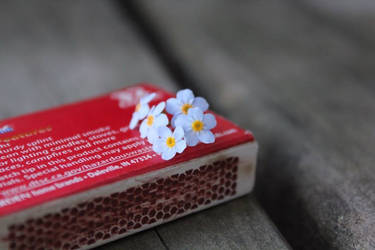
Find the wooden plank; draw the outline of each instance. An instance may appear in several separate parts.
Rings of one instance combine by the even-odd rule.
[[[298,1],[299,6],[306,14],[313,15],[318,18],[325,20],[328,25],[333,26],[340,30],[344,33],[348,33],[348,35],[353,36],[370,46],[375,40],[375,2],[371,0],[361,0],[353,1],[349,0],[337,1],[311,0],[304,0],[302,1]]]
[[[145,81],[153,82],[174,91],[175,87],[161,66],[149,50],[145,49],[145,43],[137,37],[132,25],[126,22],[122,13],[118,11],[113,3],[104,3],[100,1],[94,1],[89,4],[85,1],[38,1],[34,3],[25,3],[21,1],[2,1],[0,9],[0,35],[1,39],[0,54],[1,117],[12,116],[61,104],[104,93],[136,82]]]
[[[174,92],[176,87],[169,79],[155,58],[146,47],[142,40],[137,37],[132,27],[115,8],[110,2],[100,1],[46,1],[29,2],[21,1],[1,1],[0,6],[0,35],[1,39],[0,54],[0,114],[1,118],[12,116],[57,105],[108,92],[136,82],[148,80],[157,83]],[[104,246],[99,249],[165,249],[155,230],[149,230]]]
[[[248,195],[217,207],[211,208],[204,212],[198,213],[164,225],[157,229],[169,249],[264,249],[288,249],[277,229],[274,227],[273,223],[265,223],[266,215],[256,200],[252,195]]]
[[[375,78],[373,69],[375,50],[374,46],[364,46],[355,37],[308,15],[291,1],[242,1],[235,4],[227,1],[201,1],[197,2],[153,1],[144,0],[137,6],[138,14],[150,18],[148,24],[164,39],[162,48],[183,70],[177,71],[175,78],[188,79],[195,84],[197,92],[210,98],[215,107],[240,124],[253,130],[260,143],[260,156],[256,194],[289,242],[298,249],[368,249],[375,248],[375,214],[374,173],[372,164],[374,160],[375,118],[375,102],[372,83]]]
[[[168,77],[152,53],[147,49],[143,40],[138,37],[126,18],[116,10],[115,6],[103,1],[90,1],[90,5],[85,1],[73,1],[55,2],[38,0],[31,4],[19,1],[4,1],[0,3],[0,35],[2,43],[0,47],[0,77],[1,95],[0,102],[1,108],[0,117],[3,118],[41,109],[81,99],[122,87],[128,84],[140,81],[149,81],[159,84],[168,89],[174,91],[176,86]],[[234,201],[231,206],[231,218],[240,221],[242,217],[250,223],[245,229],[255,234],[247,238],[244,234],[240,235],[244,242],[251,244],[251,249],[283,249],[283,242],[270,221],[255,201]],[[100,249],[165,249],[166,247],[158,234],[157,230],[149,230],[101,247]],[[233,230],[217,236],[223,241],[238,236]],[[236,215],[235,204],[242,207],[241,213]],[[221,210],[212,209],[201,215],[216,213]],[[200,241],[200,246],[196,244],[196,248],[201,248],[211,241],[204,242]],[[163,226],[159,228],[164,232],[169,232]],[[218,230],[211,226],[207,230]],[[263,234],[256,233],[259,229]],[[227,225],[234,225],[228,221]],[[173,225],[179,225],[178,221]],[[244,223],[238,223],[243,227]]]
[[[94,249],[101,250],[115,250],[134,249],[138,249],[142,250],[146,249],[159,250],[163,250],[167,248],[162,244],[162,243],[160,239],[157,234],[157,230],[151,229],[146,231],[132,235],[124,239],[121,239],[96,248]]]

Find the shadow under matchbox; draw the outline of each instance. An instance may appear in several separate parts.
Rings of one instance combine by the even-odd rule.
[[[208,110],[216,119],[217,125],[212,130],[216,142],[209,144],[200,143],[194,147],[189,147],[169,160],[163,160],[146,138],[141,138],[138,129],[130,129],[129,124],[136,106],[140,98],[151,93],[156,93],[150,104],[151,106],[175,96],[150,84],[138,84],[103,96],[27,115],[0,121],[0,249],[89,249],[201,210],[249,193],[254,186],[257,145],[251,132],[242,129],[218,115]]]

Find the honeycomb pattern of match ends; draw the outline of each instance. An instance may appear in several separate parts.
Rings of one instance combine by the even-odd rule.
[[[163,178],[157,178],[150,182],[124,190],[120,192],[116,192],[104,197],[100,196],[71,207],[67,207],[56,213],[49,213],[41,217],[28,219],[22,223],[13,224],[8,227],[8,233],[5,239],[9,249],[35,249],[39,250],[50,249],[74,249],[89,248],[99,242],[108,240],[114,237],[118,238],[125,235],[162,223],[192,212],[201,208],[236,195],[238,177],[239,157],[229,157],[218,161]]]

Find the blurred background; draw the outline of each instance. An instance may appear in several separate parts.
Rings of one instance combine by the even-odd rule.
[[[151,82],[172,91],[183,88],[192,88],[197,95],[207,97],[214,110],[253,132],[260,144],[256,190],[254,194],[192,216],[173,222],[102,247],[102,249],[284,249],[375,249],[375,173],[373,165],[375,156],[375,0],[297,0],[175,1],[171,0],[107,1],[46,1],[5,1],[0,3],[0,118],[6,118],[90,97],[140,82]]]

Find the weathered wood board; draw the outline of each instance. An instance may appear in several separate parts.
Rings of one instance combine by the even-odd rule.
[[[308,14],[318,19],[322,19],[328,25],[334,27],[339,30],[350,38],[368,45],[370,48],[375,41],[375,2],[371,0],[359,0],[355,1],[347,0],[335,0],[331,1],[317,0],[304,0],[295,2],[299,4],[300,8]]]
[[[261,208],[253,195],[248,195],[228,203],[227,203],[201,213],[198,213],[167,224],[159,228],[158,231],[169,249],[184,249],[188,250],[193,249],[252,249],[289,249],[284,242],[280,240],[281,236],[272,223],[264,223],[264,219],[268,217]]]
[[[234,3],[230,1],[145,1],[134,3],[139,15],[148,19],[147,26],[165,40],[157,44],[170,55],[168,63],[175,62],[183,69],[175,72],[176,79],[188,79],[186,84],[193,83],[198,93],[209,97],[215,108],[225,113],[227,117],[254,131],[260,143],[260,153],[257,195],[288,241],[298,249],[375,249],[375,173],[372,166],[374,161],[375,95],[373,90],[375,46],[362,46],[363,42],[338,29],[307,13],[293,1],[242,1]]]
[[[112,2],[98,1],[38,1],[30,3],[19,1],[4,1],[0,3],[0,107],[0,117],[4,118],[50,107],[92,96],[113,90],[135,82],[145,81],[154,82],[174,92],[178,87],[163,70],[164,66],[160,64],[157,58],[147,46],[145,41],[137,34],[127,18]],[[221,241],[226,248],[275,249],[287,249],[288,247],[273,224],[253,197],[234,201],[228,205],[219,206],[176,222],[137,234],[101,247],[100,249],[175,249],[183,248],[200,249],[214,248]],[[188,236],[189,242],[179,241],[173,237],[174,231],[178,232],[177,237]],[[198,235],[195,230],[198,222],[201,230]],[[248,231],[252,235],[245,235]],[[205,225],[200,222],[210,223]],[[238,238],[242,242],[236,242]]]
[[[174,91],[174,86],[160,64],[145,47],[141,39],[137,38],[131,25],[126,22],[122,13],[116,9],[116,5],[99,1],[94,1],[89,4],[85,1],[38,1],[31,3],[26,3],[22,1],[2,1],[0,9],[0,55],[1,117],[8,117],[73,101],[104,93],[136,82],[151,81]]]

